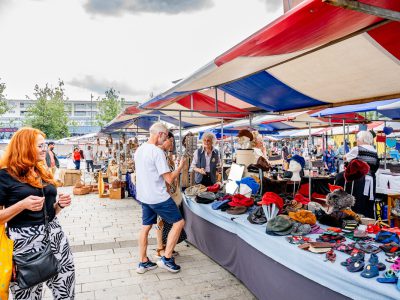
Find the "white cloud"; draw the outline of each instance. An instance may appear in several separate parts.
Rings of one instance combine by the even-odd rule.
[[[266,9],[264,1],[256,0],[237,1],[229,0],[214,1],[214,6],[206,9],[174,15],[163,13],[124,14],[118,17],[106,17],[102,15],[89,15],[84,8],[85,0],[43,0],[39,1],[25,0],[15,0],[6,5],[7,10],[2,10],[0,20],[0,40],[1,44],[0,65],[0,77],[7,85],[6,93],[9,98],[22,98],[33,93],[34,85],[56,84],[59,78],[65,82],[66,94],[71,99],[90,99],[90,94],[95,92],[93,86],[87,85],[92,76],[93,83],[100,83],[98,95],[102,95],[101,87],[113,83],[120,84],[121,95],[132,101],[142,101],[147,99],[150,92],[156,94],[171,86],[173,80],[184,78],[279,16],[284,10],[273,12]]]
[[[191,12],[209,8],[213,6],[213,2],[210,0],[106,0],[108,1],[100,0],[88,0],[85,6],[86,11],[93,14],[114,15],[121,15],[125,13],[130,13],[134,14],[141,13],[154,13],[177,14],[185,12]]]

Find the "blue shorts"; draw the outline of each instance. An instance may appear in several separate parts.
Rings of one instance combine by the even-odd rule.
[[[175,202],[170,198],[163,202],[156,204],[150,204],[142,203],[142,225],[151,225],[157,223],[157,214],[164,220],[168,223],[172,224],[177,222],[183,219],[181,214]]]

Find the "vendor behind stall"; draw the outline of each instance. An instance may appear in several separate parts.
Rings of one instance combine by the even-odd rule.
[[[367,217],[374,218],[374,202],[376,190],[376,185],[375,174],[379,167],[379,160],[376,149],[374,148],[373,143],[374,139],[372,135],[369,131],[360,131],[357,135],[357,146],[353,147],[345,156],[345,160],[349,162],[354,159],[357,159],[366,162],[370,168],[368,175],[363,178],[354,181],[354,185],[352,193],[356,200],[355,205],[353,208],[355,212],[365,215]],[[337,184],[344,186],[344,179],[342,174],[338,174]],[[351,192],[351,184],[346,184],[346,191]],[[373,189],[368,188],[369,184],[373,184]],[[372,189],[373,193],[370,193]]]
[[[206,186],[211,186],[217,182],[217,168],[220,163],[220,159],[218,150],[214,146],[216,139],[215,135],[210,132],[206,132],[203,134],[202,141],[203,145],[198,149],[194,153],[193,160],[190,168],[190,172],[193,171],[195,172],[195,184],[202,184]]]
[[[323,158],[324,166],[328,173],[332,174],[337,172],[336,167],[335,161],[336,159],[336,155],[334,149],[333,150],[334,143],[333,141],[329,141],[328,144],[328,149],[324,151]]]

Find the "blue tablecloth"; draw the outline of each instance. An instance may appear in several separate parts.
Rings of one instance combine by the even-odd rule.
[[[265,232],[266,225],[255,225],[250,223],[247,219],[247,214],[237,216],[228,214],[218,210],[212,210],[211,204],[199,204],[188,197],[184,199],[186,205],[193,213],[225,230],[237,235],[253,247],[267,256],[295,272],[328,288],[348,297],[355,299],[400,299],[400,292],[394,284],[382,284],[377,282],[376,278],[368,279],[361,277],[359,273],[350,273],[340,263],[350,256],[336,250],[337,258],[335,263],[325,262],[325,255],[316,254],[302,250],[286,241],[285,237],[267,235]],[[379,253],[378,255],[381,262],[385,263],[389,266],[385,261],[385,254]],[[308,235],[314,239],[319,235]],[[367,260],[370,255],[366,255]]]

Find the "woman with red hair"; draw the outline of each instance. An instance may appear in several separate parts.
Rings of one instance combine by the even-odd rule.
[[[54,299],[74,299],[75,289],[75,275],[73,259],[69,244],[56,216],[64,208],[71,204],[71,196],[66,194],[60,194],[57,199],[57,185],[45,164],[46,151],[45,134],[39,130],[31,128],[21,128],[13,136],[5,152],[0,161],[0,224],[7,224],[9,236],[14,242],[14,250],[13,255],[20,255],[34,253],[41,251],[50,243],[52,251],[60,264],[60,271],[52,278],[45,282],[52,291]],[[14,299],[42,299],[43,283],[24,289],[20,288],[16,282],[11,282],[10,287]],[[43,205],[45,206],[48,217],[48,235],[46,231]]]

